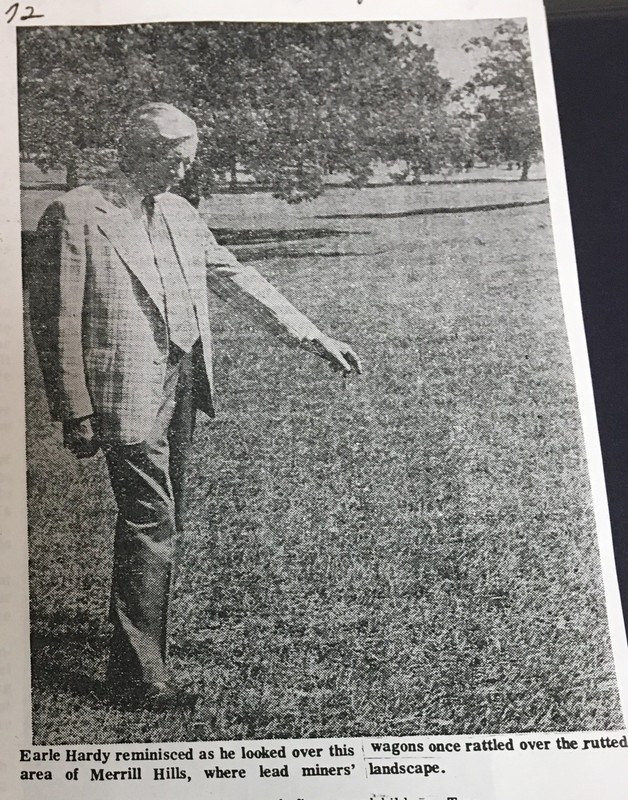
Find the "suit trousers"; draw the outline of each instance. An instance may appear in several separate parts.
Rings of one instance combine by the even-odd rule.
[[[171,346],[159,411],[153,427],[144,442],[128,445],[107,445],[105,452],[111,484],[118,509],[114,548],[114,559],[110,616],[113,628],[107,681],[123,690],[138,683],[168,681],[167,657],[169,601],[177,541],[182,529],[185,507],[185,477],[194,424],[194,410],[192,402],[192,357]]]

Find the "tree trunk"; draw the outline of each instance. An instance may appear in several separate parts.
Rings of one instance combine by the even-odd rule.
[[[77,187],[78,185],[78,165],[76,159],[70,159],[66,165],[66,187],[68,191]]]
[[[236,153],[233,153],[230,158],[230,164],[229,168],[230,176],[230,187],[234,190],[237,186],[238,181],[237,176],[237,157]]]
[[[526,160],[527,161],[523,161],[521,166],[522,170],[520,178],[521,181],[525,181],[529,178],[528,177],[530,166],[530,162]]]

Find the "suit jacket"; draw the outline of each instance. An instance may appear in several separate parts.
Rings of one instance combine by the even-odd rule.
[[[83,186],[69,192],[48,207],[39,224],[40,249],[30,288],[31,323],[52,417],[62,421],[96,414],[103,440],[127,445],[144,440],[154,422],[161,400],[169,347],[163,292],[150,241],[141,217],[140,197],[121,175],[112,183],[102,186]],[[229,250],[219,245],[195,209],[182,198],[165,192],[158,199],[175,251],[190,288],[200,329],[200,346],[195,347],[194,385],[196,406],[213,416],[212,342],[208,301],[208,287],[289,344],[305,344],[321,333],[252,267],[240,264]]]

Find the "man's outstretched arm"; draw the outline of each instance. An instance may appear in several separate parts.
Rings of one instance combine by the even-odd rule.
[[[206,254],[209,285],[213,292],[226,301],[230,302],[262,328],[272,333],[291,347],[297,346],[326,360],[334,370],[347,374],[354,372],[359,374],[363,371],[359,358],[350,346],[323,333],[317,326],[295,307],[253,267],[239,263],[236,258],[228,249],[218,245],[213,235],[208,231]]]

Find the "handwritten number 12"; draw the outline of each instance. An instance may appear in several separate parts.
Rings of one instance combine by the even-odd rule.
[[[19,17],[20,21],[26,21],[32,19],[44,17],[44,14],[36,14],[33,6],[28,5],[24,7],[26,13]],[[16,2],[11,5],[5,12],[7,18],[6,22],[9,23],[13,22],[20,8],[20,4]]]

